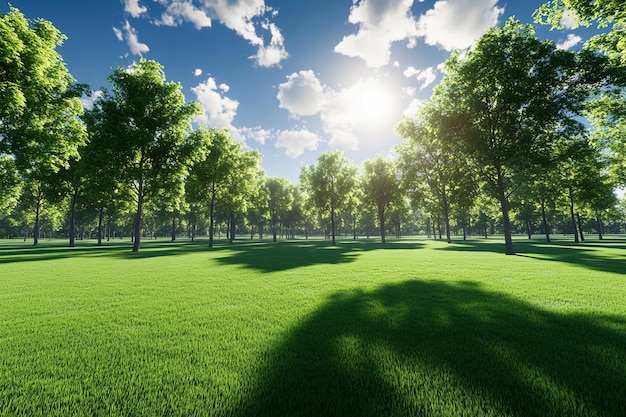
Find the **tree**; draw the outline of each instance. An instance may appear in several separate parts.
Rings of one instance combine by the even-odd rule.
[[[50,22],[40,19],[32,21],[26,19],[18,9],[11,7],[8,14],[0,14],[0,61],[2,65],[0,72],[0,154],[13,155],[18,169],[23,172],[35,170],[55,173],[61,167],[66,166],[69,159],[78,156],[78,147],[84,142],[84,127],[78,117],[82,112],[82,104],[79,98],[86,89],[86,86],[76,84],[56,48],[62,45],[65,38]]]
[[[17,203],[17,197],[20,193],[22,181],[17,171],[14,158],[7,155],[2,155],[0,158],[0,219],[8,215]]]
[[[590,89],[605,81],[601,65],[604,61],[586,51],[575,53],[559,50],[553,42],[536,40],[533,28],[511,19],[502,27],[490,28],[466,54],[453,54],[446,64],[447,75],[435,91],[434,99],[443,102],[442,108],[448,112],[448,119],[458,132],[454,137],[459,146],[497,195],[501,208],[506,255],[514,255],[509,214],[509,198],[516,189],[515,176],[521,176],[535,166],[549,163],[554,137],[570,136],[583,130],[583,126],[575,117],[581,115],[584,102],[589,96]]]
[[[306,192],[311,199],[314,205],[319,209],[326,212],[330,215],[331,229],[332,245],[336,245],[336,224],[335,224],[337,212],[343,208],[347,197],[354,186],[357,173],[357,168],[339,151],[333,152],[326,152],[320,155],[316,165],[307,165],[303,166],[300,176],[300,181]]]
[[[381,243],[385,243],[385,216],[387,211],[398,196],[399,192],[399,185],[394,163],[390,160],[378,155],[374,159],[363,162],[363,179],[362,183],[365,199],[365,201],[375,206],[377,212],[380,230]]]
[[[191,117],[200,112],[198,103],[186,103],[180,84],[166,81],[166,77],[162,66],[156,62],[142,59],[128,68],[117,68],[109,78],[113,92],[106,91],[93,105],[97,120],[106,126],[104,130],[109,133],[114,155],[111,161],[115,170],[125,182],[131,184],[136,208],[133,229],[134,244],[133,252],[139,251],[142,232],[142,216],[144,204],[147,200],[157,197],[159,193],[168,188],[185,174],[185,149],[183,145],[188,132],[191,128]]]
[[[229,237],[234,240],[233,230],[235,226],[234,217],[236,210],[246,214],[247,203],[253,198],[258,168],[260,163],[260,155],[255,151],[242,151],[241,144],[235,141],[226,129],[218,130],[214,129],[201,128],[191,133],[199,143],[200,155],[190,168],[186,188],[192,203],[204,204],[208,208],[209,218],[209,247],[213,247],[216,215],[216,209],[221,206],[222,211],[229,219],[230,230]]]
[[[270,223],[272,230],[273,241],[277,242],[277,228],[280,221],[282,221],[284,225],[288,210],[290,210],[294,200],[290,182],[285,178],[272,177],[267,180],[266,185],[268,193],[268,202],[270,218]]]
[[[402,139],[402,143],[394,148],[399,156],[398,164],[402,174],[402,182],[403,188],[413,194],[419,194],[423,202],[429,202],[437,208],[437,216],[440,212],[443,217],[447,242],[451,243],[450,221],[451,205],[451,196],[466,208],[469,199],[473,194],[471,188],[474,184],[474,176],[469,167],[468,162],[456,145],[453,136],[456,132],[448,119],[445,109],[438,108],[446,103],[431,101],[425,104],[413,118],[404,118],[396,128]],[[462,195],[452,196],[455,192]]]
[[[621,0],[557,0],[546,3],[536,10],[534,16],[536,22],[550,25],[554,28],[563,28],[562,20],[566,15],[572,18],[575,26],[590,26],[593,21],[597,22],[598,28],[612,27],[609,31],[594,36],[591,40],[591,44],[621,63],[626,65],[626,4]]]

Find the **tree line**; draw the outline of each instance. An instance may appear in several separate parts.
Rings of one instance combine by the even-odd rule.
[[[552,233],[572,233],[576,242],[584,239],[585,232],[621,232],[626,219],[626,205],[613,194],[616,187],[626,185],[623,87],[626,80],[624,42],[610,42],[617,37],[626,41],[619,29],[625,6],[608,2],[603,6],[593,2],[577,15],[581,25],[595,20],[618,27],[593,39],[579,52],[561,50],[551,41],[536,39],[533,27],[511,19],[501,26],[489,29],[468,51],[453,53],[445,64],[445,75],[430,97],[414,116],[404,118],[395,129],[402,139],[393,159],[380,156],[364,162],[360,169],[339,151],[323,153],[315,164],[302,167],[298,186],[284,178],[270,177],[260,168],[261,154],[243,148],[227,130],[193,126],[193,118],[202,110],[197,102],[186,102],[179,83],[168,81],[160,63],[143,59],[127,68],[118,68],[109,76],[110,89],[104,89],[90,109],[84,109],[80,99],[91,90],[73,79],[56,49],[65,38],[48,20],[28,20],[15,8],[0,16],[1,53],[0,86],[0,232],[7,237],[32,237],[35,246],[43,235],[66,236],[73,247],[76,239],[94,233],[98,242],[125,235],[133,239],[133,251],[139,251],[142,239],[167,232],[173,241],[179,235],[207,234],[212,248],[216,234],[224,233],[231,242],[237,235],[287,237],[322,233],[334,243],[341,233],[355,238],[377,234],[384,244],[387,234],[421,233],[451,241],[453,235],[503,233],[506,254],[514,254],[513,233],[543,233],[548,242]],[[566,1],[536,11],[536,19],[556,26],[567,7],[577,6]]]

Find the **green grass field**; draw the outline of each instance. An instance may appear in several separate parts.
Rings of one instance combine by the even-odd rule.
[[[210,251],[205,241],[171,243],[143,241],[141,253],[132,254],[127,240],[99,248],[89,241],[68,249],[63,242],[44,242],[37,249],[17,241],[0,241],[0,416],[620,416],[626,415],[626,240],[610,237],[573,246],[564,240],[548,246],[540,240],[516,240],[517,256],[504,256],[502,239],[478,239],[450,244],[421,239],[392,241],[383,246],[374,241],[342,241],[335,248],[323,241],[220,243]]]

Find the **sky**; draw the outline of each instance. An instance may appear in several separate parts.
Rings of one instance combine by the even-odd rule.
[[[262,166],[269,175],[284,177],[297,184],[302,165],[315,163],[321,152],[339,149],[358,166],[377,155],[391,156],[393,146],[401,141],[393,129],[404,115],[412,116],[442,77],[441,66],[453,50],[467,48],[490,27],[503,24],[511,15],[524,23],[533,23],[533,13],[544,0],[155,0],[14,0],[0,3],[0,11],[7,13],[10,4],[21,11],[28,19],[41,18],[51,21],[68,39],[58,50],[76,81],[91,86],[92,98],[83,100],[86,106],[108,86],[108,77],[117,67],[126,67],[142,58],[158,61],[164,68],[167,79],[180,83],[187,101],[198,101],[204,110],[194,124],[227,129],[248,149],[257,149],[263,156]],[[567,18],[562,31],[536,25],[537,37],[553,39],[562,49],[577,49],[593,33],[593,29],[575,28]]]

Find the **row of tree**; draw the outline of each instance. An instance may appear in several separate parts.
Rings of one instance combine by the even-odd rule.
[[[514,254],[512,234],[524,229],[530,236],[538,223],[547,240],[553,230],[572,231],[577,242],[591,219],[601,235],[604,222],[623,224],[612,189],[625,183],[622,128],[625,114],[622,87],[625,81],[623,56],[592,45],[578,52],[560,51],[553,42],[537,40],[532,27],[510,19],[504,26],[490,29],[470,50],[452,55],[446,64],[446,75],[429,100],[414,117],[404,119],[396,128],[403,142],[395,148],[396,160],[378,157],[364,163],[361,170],[339,152],[324,152],[315,164],[303,167],[298,187],[283,178],[270,178],[260,169],[261,155],[235,141],[227,131],[192,126],[193,117],[201,111],[197,102],[186,103],[179,84],[167,80],[161,64],[143,59],[129,67],[116,69],[109,78],[111,88],[96,99],[92,109],[84,110],[80,98],[90,89],[75,82],[56,50],[64,38],[49,21],[27,19],[14,7],[0,18],[2,65],[0,72],[0,226],[9,232],[17,227],[32,228],[35,245],[41,233],[41,219],[46,217],[54,233],[63,217],[71,247],[79,233],[76,222],[96,230],[99,245],[115,226],[122,227],[132,212],[133,251],[139,251],[142,237],[167,221],[174,240],[183,221],[191,238],[199,231],[208,233],[210,247],[223,224],[231,241],[245,226],[251,237],[269,231],[273,237],[320,231],[335,241],[339,228],[369,235],[375,222],[384,243],[390,218],[399,235],[404,224],[433,235],[443,227],[448,243],[454,230],[496,232],[496,228],[504,234],[507,254]],[[537,16],[557,16],[560,9],[541,9]]]

